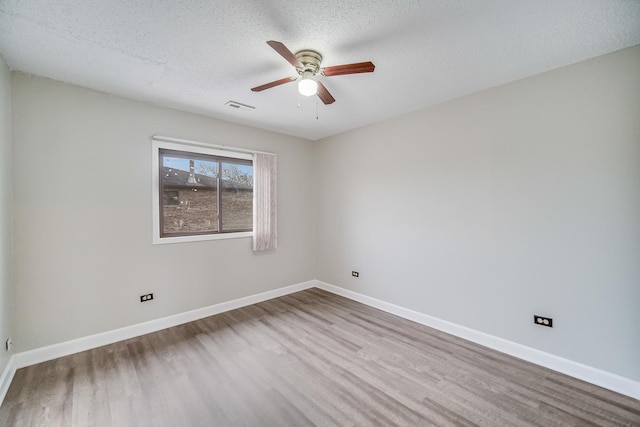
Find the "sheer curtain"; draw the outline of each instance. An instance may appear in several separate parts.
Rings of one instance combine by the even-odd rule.
[[[276,173],[276,155],[263,153],[254,153],[253,162],[254,181],[253,226],[253,251],[265,251],[277,248],[277,220]]]

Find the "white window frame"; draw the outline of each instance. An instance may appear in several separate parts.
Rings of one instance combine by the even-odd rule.
[[[207,234],[184,236],[160,237],[160,156],[160,149],[165,149],[190,152],[200,154],[211,155],[235,159],[253,160],[253,156],[251,153],[231,151],[218,149],[203,144],[180,142],[174,142],[152,139],[152,205],[153,223],[152,244],[164,244],[188,242],[242,238],[253,237],[253,231]]]

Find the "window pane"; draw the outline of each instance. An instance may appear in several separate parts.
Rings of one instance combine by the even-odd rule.
[[[217,206],[217,188],[216,179],[218,162],[193,157],[162,155],[162,167],[161,186],[163,195],[161,208],[162,216],[161,227],[162,235],[171,235],[209,233],[218,231],[217,220],[218,211]]]
[[[222,231],[230,231],[251,230],[253,223],[253,169],[251,165],[222,162],[222,190],[221,194],[222,216]]]
[[[158,151],[159,181],[159,197],[157,201],[159,224],[159,238],[178,237],[251,231],[253,223],[253,175],[252,160],[243,158],[231,158],[198,151],[184,151],[159,147]]]

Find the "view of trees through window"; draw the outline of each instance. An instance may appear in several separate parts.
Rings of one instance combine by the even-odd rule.
[[[213,156],[202,154],[160,149],[161,233],[163,237],[247,231],[251,231],[253,219],[253,169],[251,161],[247,160]]]

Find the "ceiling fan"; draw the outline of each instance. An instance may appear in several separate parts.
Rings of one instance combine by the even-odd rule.
[[[307,96],[311,96],[317,94],[324,104],[330,104],[336,101],[320,80],[319,82],[316,77],[320,75],[328,77],[340,75],[373,72],[376,67],[371,61],[320,68],[322,57],[318,52],[311,50],[303,50],[294,54],[281,42],[272,40],[267,42],[271,47],[292,65],[296,68],[299,77],[288,77],[258,86],[250,89],[255,92],[259,92],[277,86],[294,81],[298,80],[298,89],[301,94]]]

